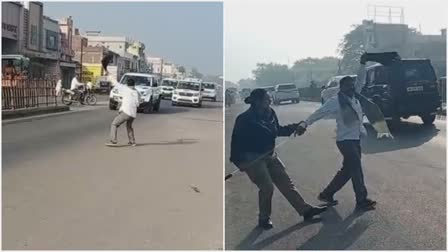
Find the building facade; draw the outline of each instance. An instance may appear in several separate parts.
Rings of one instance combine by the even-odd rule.
[[[23,35],[23,5],[17,2],[2,2],[2,54],[20,54],[21,49],[22,45]]]
[[[402,58],[426,58],[430,59],[438,77],[446,76],[446,29],[442,29],[440,34],[432,35],[423,34],[405,24],[376,23],[372,21],[363,21],[364,35],[364,44],[367,52],[397,51]]]

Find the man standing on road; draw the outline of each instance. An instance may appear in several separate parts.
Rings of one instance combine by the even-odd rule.
[[[336,205],[338,202],[333,197],[336,192],[338,192],[351,178],[356,197],[356,210],[369,210],[374,208],[376,202],[367,198],[367,191],[364,180],[361,162],[361,146],[360,141],[361,135],[366,135],[366,131],[363,125],[363,113],[360,101],[358,99],[358,94],[362,89],[365,84],[365,74],[366,76],[365,64],[367,60],[367,54],[361,56],[361,63],[356,80],[355,80],[348,75],[340,80],[340,90],[337,96],[331,98],[315,112],[306,119],[304,125],[300,124],[298,128],[299,135],[303,133],[308,126],[321,119],[330,116],[336,116],[337,130],[337,146],[343,157],[343,165],[329,184],[318,196],[318,199],[332,205]]]
[[[119,114],[116,116],[111,125],[110,138],[110,145],[117,145],[117,130],[119,126],[126,122],[127,132],[129,141],[128,145],[136,146],[135,138],[134,133],[133,126],[133,122],[137,115],[137,109],[140,103],[140,99],[138,91],[135,88],[135,82],[132,78],[127,81],[127,86],[124,86],[121,91],[123,95],[122,102],[121,106],[119,110]]]
[[[271,229],[273,225],[270,219],[272,199],[275,184],[280,191],[295,209],[305,220],[309,220],[325,211],[327,207],[314,207],[305,202],[286,172],[285,167],[275,152],[275,139],[280,136],[290,136],[295,132],[297,125],[280,126],[275,112],[270,106],[271,100],[265,89],[256,89],[251,92],[250,96],[245,99],[245,103],[251,105],[249,109],[237,117],[233,131],[231,145],[231,154],[230,161],[236,165],[239,169],[247,174],[249,178],[259,189],[259,226],[265,229]]]

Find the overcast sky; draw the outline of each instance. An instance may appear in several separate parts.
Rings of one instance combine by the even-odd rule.
[[[252,77],[251,73],[257,62],[274,62],[292,65],[295,60],[308,57],[336,56],[338,43],[342,40],[344,34],[350,31],[353,24],[360,24],[362,20],[367,18],[367,9],[368,4],[383,5],[388,5],[404,7],[404,18],[406,23],[415,28],[421,27],[421,31],[425,34],[440,34],[440,29],[447,26],[447,1],[423,0],[395,0],[381,1],[351,0],[325,1],[321,0],[263,1],[258,0],[250,1],[238,1],[226,0],[225,5],[225,79],[235,82],[242,78]]]
[[[91,30],[101,30],[104,35],[126,35],[145,43],[147,55],[162,56],[175,63],[190,67],[197,67],[203,74],[223,74],[223,10],[222,3],[217,2],[213,3],[199,2],[188,3],[170,2],[165,3],[149,2],[71,2],[44,2],[44,15],[57,19],[67,16],[72,16],[74,20],[74,25],[82,31]]]

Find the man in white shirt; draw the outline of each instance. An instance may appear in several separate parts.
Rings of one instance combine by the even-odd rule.
[[[132,124],[137,115],[137,109],[140,103],[140,99],[138,91],[135,88],[135,82],[132,78],[127,81],[127,86],[124,86],[121,91],[122,95],[122,103],[118,114],[113,121],[111,125],[110,138],[110,145],[117,145],[117,130],[119,126],[126,122],[129,144],[136,147],[134,132]]]
[[[337,96],[330,99],[304,121],[305,125],[299,126],[298,133],[303,134],[308,126],[319,120],[330,116],[335,117],[337,126],[336,131],[336,144],[343,157],[343,166],[338,172],[326,188],[319,194],[318,199],[332,205],[336,205],[337,201],[333,199],[333,195],[338,192],[351,178],[356,197],[356,210],[369,210],[374,208],[376,202],[367,198],[367,191],[364,180],[361,162],[361,147],[360,140],[361,136],[367,134],[363,124],[363,113],[361,105],[355,94],[360,92],[365,84],[365,63],[367,60],[365,53],[361,58],[361,65],[356,80],[348,76],[345,77],[340,80],[340,91]]]
[[[83,96],[81,92],[79,91],[79,87],[83,87],[84,85],[84,84],[78,81],[79,75],[80,74],[74,74],[76,75],[72,78],[70,90],[71,91],[73,95],[79,95],[79,99],[83,104]]]

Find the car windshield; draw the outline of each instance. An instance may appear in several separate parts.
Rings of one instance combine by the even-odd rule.
[[[123,84],[127,84],[127,82],[129,79],[133,79],[135,81],[135,85],[138,86],[151,86],[151,81],[152,77],[139,76],[125,75],[122,80],[121,83]]]
[[[193,82],[179,82],[178,86],[176,87],[179,89],[184,89],[196,91],[199,91],[200,86],[199,83]]]
[[[206,83],[202,85],[204,86],[203,87],[206,89],[215,89],[215,85],[214,84]]]
[[[287,90],[296,89],[296,86],[294,84],[291,84],[287,85],[280,85],[278,86],[278,90]]]
[[[403,65],[404,75],[405,81],[419,81],[423,80],[432,81],[436,81],[436,77],[433,69],[431,65],[428,61],[403,61]]]
[[[163,80],[163,84],[161,85],[165,86],[174,87],[178,84],[177,83],[176,81],[167,80]]]

